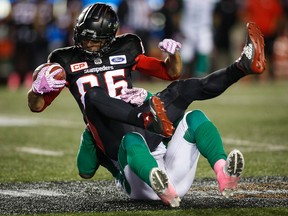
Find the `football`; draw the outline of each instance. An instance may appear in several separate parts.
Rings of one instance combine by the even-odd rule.
[[[60,64],[56,63],[45,63],[40,65],[34,70],[32,78],[33,78],[33,82],[36,79],[39,72],[44,69],[45,70],[45,74],[48,75],[58,69],[61,69],[62,71],[56,75],[55,74],[54,79],[61,80],[65,80],[66,78],[66,73],[64,69]]]

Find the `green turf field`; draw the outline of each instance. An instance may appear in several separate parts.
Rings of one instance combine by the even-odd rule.
[[[80,180],[77,174],[76,163],[76,156],[81,133],[85,126],[77,104],[67,90],[63,91],[50,107],[42,113],[31,113],[27,105],[26,94],[27,90],[23,89],[16,92],[10,92],[1,86],[0,91],[0,182],[18,182]],[[221,133],[225,147],[227,151],[237,148],[243,152],[246,162],[244,177],[263,176],[288,176],[288,132],[288,81],[281,81],[273,83],[257,83],[240,81],[220,96],[211,100],[193,103],[189,109],[202,109],[215,124]],[[219,215],[239,215],[235,212],[247,215],[269,214],[275,215],[275,209],[255,209],[249,214],[250,209],[232,209],[228,212],[221,209]],[[204,159],[200,158],[196,178],[212,178],[214,174]],[[163,88],[168,84],[164,82],[158,83],[138,83],[137,86],[145,87],[154,92]],[[101,168],[93,179],[111,179],[111,175]],[[209,210],[199,210],[198,214],[212,215],[215,211]],[[161,215],[161,212],[145,212],[146,215]],[[187,215],[198,215],[193,211],[188,211]],[[177,210],[172,210],[171,215],[177,214]],[[115,212],[106,215],[120,215]]]

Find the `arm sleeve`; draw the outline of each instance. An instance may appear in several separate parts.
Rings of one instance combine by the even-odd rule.
[[[43,94],[43,96],[45,103],[43,107],[39,112],[42,112],[45,108],[51,104],[54,99],[58,96],[64,87],[58,91],[55,91],[48,93]]]
[[[175,78],[171,78],[167,72],[167,70],[164,61],[157,59],[157,58],[145,56],[144,54],[141,54],[136,57],[136,64],[133,69],[136,70],[140,71],[140,72],[150,76],[152,76],[165,80],[175,80]]]

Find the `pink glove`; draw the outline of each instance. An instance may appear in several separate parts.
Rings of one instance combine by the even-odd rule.
[[[180,50],[182,45],[181,44],[180,42],[175,41],[171,39],[165,39],[159,43],[158,46],[162,51],[167,53],[173,55],[175,54],[177,50]]]
[[[123,92],[125,92],[121,95],[120,96],[121,99],[126,102],[129,103],[139,106],[141,106],[145,100],[147,96],[147,91],[145,89],[141,88],[136,88],[134,87],[130,89],[123,89]]]
[[[61,72],[61,69],[58,69],[53,72],[50,74],[46,74],[47,68],[48,67],[43,67],[41,71],[38,74],[36,79],[32,84],[32,89],[34,93],[42,94],[44,93],[48,93],[52,91],[57,91],[65,86],[66,80],[57,80],[53,78],[53,77]]]

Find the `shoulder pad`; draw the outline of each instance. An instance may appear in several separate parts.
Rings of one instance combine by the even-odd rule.
[[[121,47],[126,50],[129,50],[133,55],[138,56],[139,54],[143,54],[145,52],[144,49],[142,42],[142,41],[137,35],[129,33],[130,34],[125,34],[117,36],[116,38],[116,42],[119,44],[121,44]]]
[[[71,47],[60,48],[56,49],[49,54],[48,59],[49,62],[56,62],[60,64],[60,65],[64,65],[68,63],[74,55],[77,55],[76,51],[77,52],[75,47],[71,46]]]

